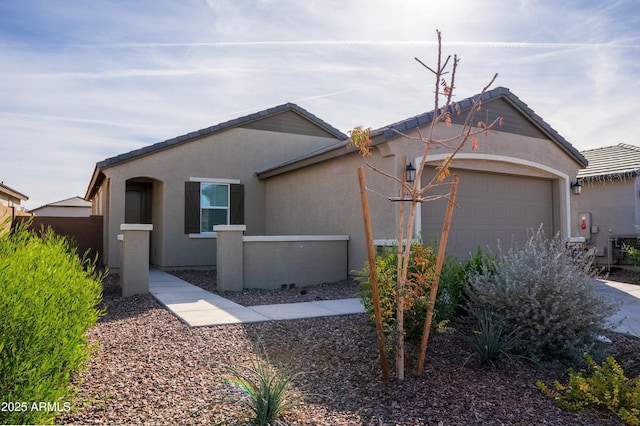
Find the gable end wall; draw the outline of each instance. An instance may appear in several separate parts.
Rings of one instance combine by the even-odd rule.
[[[292,111],[285,111],[285,112],[241,126],[242,128],[294,134],[305,135],[319,137],[334,137],[333,135],[317,126],[317,125],[302,117],[298,114]]]

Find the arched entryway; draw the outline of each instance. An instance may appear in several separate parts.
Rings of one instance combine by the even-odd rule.
[[[139,180],[135,179],[126,181],[125,210],[125,223],[132,224],[151,224],[153,221],[153,185],[152,180]]]
[[[150,264],[162,264],[162,240],[163,218],[162,199],[163,201],[163,182],[159,180],[147,177],[137,177],[126,180],[125,197],[125,223],[130,224],[153,224],[153,229],[150,234],[149,255]]]

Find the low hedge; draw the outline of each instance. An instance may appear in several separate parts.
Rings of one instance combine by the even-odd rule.
[[[91,347],[86,340],[86,331],[95,324],[102,313],[97,307],[102,295],[101,276],[96,269],[96,262],[79,256],[76,249],[66,238],[58,236],[50,229],[34,233],[28,232],[25,223],[0,236],[0,424],[33,424],[52,423],[59,412],[73,409],[73,390],[70,385],[73,374],[80,370],[91,355]]]

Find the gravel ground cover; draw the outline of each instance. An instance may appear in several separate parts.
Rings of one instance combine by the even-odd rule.
[[[357,289],[358,284],[353,278],[333,283],[322,283],[311,286],[272,290],[258,289],[246,289],[240,292],[224,291],[219,293],[216,288],[216,270],[176,270],[168,272],[190,283],[198,286],[208,291],[218,294],[243,306],[251,306],[271,304],[306,302],[321,300],[332,300],[358,297]]]
[[[241,368],[250,364],[256,352],[256,342],[260,341],[274,366],[291,363],[304,373],[296,383],[295,391],[306,395],[303,406],[290,411],[286,420],[293,425],[617,425],[622,423],[611,413],[589,409],[578,412],[561,411],[535,388],[535,381],[566,380],[566,366],[555,364],[538,366],[522,361],[504,361],[491,368],[482,368],[472,360],[465,364],[470,351],[458,333],[433,335],[426,360],[426,371],[420,378],[409,374],[404,382],[381,383],[375,337],[364,314],[299,320],[198,328],[190,328],[158,304],[151,295],[120,298],[117,276],[113,275],[104,281],[104,301],[108,312],[89,333],[89,339],[96,344],[95,353],[84,372],[77,377],[78,398],[73,411],[60,414],[58,424],[238,424],[241,408],[227,401],[230,392],[222,382],[229,374],[228,367]],[[301,297],[325,297],[324,288],[355,286],[351,283],[326,285],[300,294],[302,289],[250,292],[237,296],[246,305],[293,301]],[[640,342],[636,339],[610,332],[611,351],[631,378],[640,374]],[[191,281],[208,281],[206,272],[189,272]],[[409,348],[407,366],[415,365],[416,348]],[[460,322],[452,325],[461,332],[468,326]]]

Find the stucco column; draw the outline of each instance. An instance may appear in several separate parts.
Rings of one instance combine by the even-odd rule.
[[[213,229],[217,234],[217,288],[221,291],[241,291],[244,285],[243,268],[243,234],[246,229],[246,225],[216,225]]]
[[[147,294],[149,291],[149,235],[154,225],[146,224],[122,224],[120,228],[123,234],[117,238],[121,241],[121,274],[120,279],[123,298],[137,294]]]

